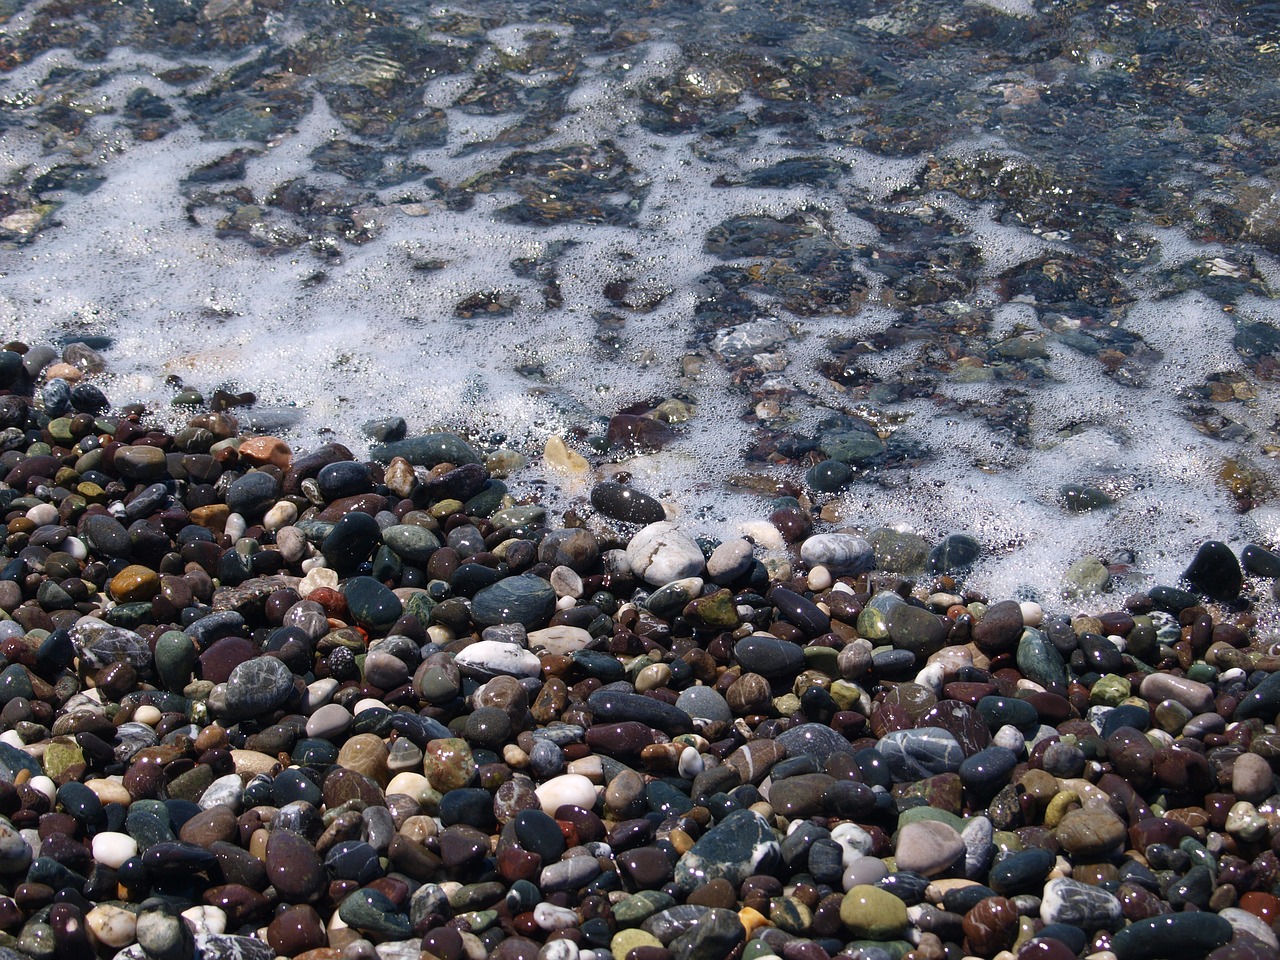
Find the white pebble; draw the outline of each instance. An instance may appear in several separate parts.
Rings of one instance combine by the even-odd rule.
[[[581,576],[568,565],[559,565],[552,570],[548,580],[560,599],[581,597],[584,591],[584,586]]]
[[[57,787],[53,780],[47,776],[42,775],[32,776],[29,782],[30,786],[47,796],[52,804],[56,802]]]
[[[815,591],[825,590],[831,587],[834,581],[832,576],[828,568],[822,564],[818,564],[811,568],[808,574],[806,582],[809,589]]]
[[[374,709],[387,709],[386,705],[382,702],[373,698],[365,698],[357,701],[353,710],[353,715],[357,715],[365,710]]]
[[[191,907],[182,912],[182,916],[192,924],[196,935],[221,935],[226,931],[227,917],[224,911],[215,906],[203,905]]]
[[[758,546],[768,550],[781,549],[785,546],[781,534],[773,524],[763,520],[751,520],[743,523],[739,528],[741,535]]]
[[[1020,604],[1024,625],[1030,627],[1039,627],[1043,621],[1044,617],[1044,612],[1040,604],[1033,601],[1023,601]]]
[[[244,534],[247,529],[247,523],[243,515],[232,511],[227,517],[224,529],[224,533],[232,543],[237,541],[244,536]]]
[[[26,518],[38,526],[55,525],[58,521],[58,508],[52,504],[43,503],[32,507],[26,512]]]
[[[304,598],[311,592],[321,587],[337,588],[338,578],[336,572],[327,569],[325,565],[326,561],[322,555],[317,555],[303,560],[301,566],[305,574],[298,586],[300,596]],[[317,580],[313,575],[321,571],[327,571],[329,576]]]
[[[60,550],[68,554],[77,560],[82,561],[86,560],[88,556],[88,549],[84,542],[77,537],[69,536],[60,544]]]
[[[268,531],[275,531],[290,525],[296,520],[298,513],[296,505],[287,500],[281,500],[265,513],[263,520],[263,528]]]
[[[136,931],[136,915],[127,910],[110,904],[98,904],[85,915],[85,922],[95,941],[118,951],[134,942]]]
[[[148,726],[153,726],[160,721],[162,714],[160,710],[152,705],[145,704],[138,707],[134,712],[132,719],[136,722],[144,724]]]
[[[691,780],[704,770],[705,763],[702,757],[694,747],[688,745],[681,753],[678,763],[678,771],[681,778]]]
[[[0,742],[19,749],[23,748],[25,745],[23,741],[16,731],[12,730],[7,730],[0,734]]]
[[[539,960],[579,960],[581,955],[577,944],[568,939],[558,939],[547,943],[540,948],[538,956]]]
[[[553,778],[535,789],[535,793],[545,813],[552,815],[563,805],[573,805],[589,810],[594,807],[597,799],[597,788],[586,776],[578,774],[564,774]]]
[[[575,927],[580,923],[576,911],[563,907],[559,907],[546,902],[540,902],[534,907],[533,914],[534,922],[542,929],[548,931]]]
[[[111,869],[117,869],[126,861],[137,854],[138,850],[137,842],[127,834],[114,832],[100,832],[92,838],[92,852],[95,862]]]
[[[992,741],[995,745],[1007,748],[1017,754],[1021,755],[1025,747],[1025,737],[1016,727],[1006,724],[999,728],[993,736]]]
[[[576,599],[571,596],[564,596],[558,598],[555,605],[557,611],[563,611],[573,609],[576,605]]]

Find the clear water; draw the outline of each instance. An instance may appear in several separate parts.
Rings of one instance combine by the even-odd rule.
[[[845,492],[812,496],[828,526],[904,526],[934,540],[953,530],[974,532],[988,553],[970,582],[992,594],[1057,598],[1067,564],[1089,555],[1113,564],[1117,591],[1175,579],[1201,541],[1280,543],[1276,461],[1280,224],[1276,49],[1280,49],[1280,3],[876,2],[330,4],[225,0],[131,4],[3,0],[0,19],[0,336],[31,342],[106,337],[112,400],[144,400],[163,418],[180,386],[255,391],[254,421],[303,448],[336,436],[358,446],[362,422],[402,414],[414,431],[445,427],[529,454],[528,484],[562,511],[582,502],[588,481],[540,469],[544,441],[559,434],[603,473],[621,468],[700,531],[724,536],[768,515],[767,484],[804,491],[803,472],[830,445],[833,421],[881,441]],[[659,453],[592,452],[611,415],[675,398],[693,409]],[[1065,509],[1064,484],[1097,486],[1114,502],[1083,514]]]

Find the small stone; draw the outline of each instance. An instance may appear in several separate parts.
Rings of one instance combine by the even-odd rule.
[[[903,900],[893,894],[870,885],[855,885],[845,894],[840,906],[840,920],[856,939],[882,940],[895,939],[904,933],[908,924],[907,907]]]
[[[966,853],[966,846],[960,834],[948,824],[931,820],[922,820],[906,824],[899,831],[895,854],[897,869],[915,872],[930,877],[943,873]]]

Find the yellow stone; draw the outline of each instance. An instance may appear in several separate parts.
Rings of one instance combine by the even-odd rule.
[[[908,924],[908,918],[905,902],[895,895],[870,885],[855,885],[846,894],[841,904],[840,919],[855,937],[882,940],[894,939],[904,932]]]
[[[740,910],[738,915],[746,934],[746,938],[750,940],[753,930],[774,925],[763,914],[751,907],[745,907]]]
[[[369,778],[385,788],[391,779],[388,766],[389,750],[381,737],[371,733],[364,733],[349,738],[340,749],[337,760],[339,766],[359,773]]]
[[[85,784],[98,798],[104,805],[108,803],[119,803],[127,807],[132,803],[132,797],[119,781],[111,779],[102,778],[86,780]]]
[[[190,511],[190,521],[194,524],[211,530],[220,535],[225,527],[231,509],[225,504],[211,504],[202,507],[198,507]]]
[[[656,936],[637,928],[628,928],[617,932],[611,940],[610,951],[614,957],[625,957],[632,950],[638,947],[653,947],[662,948],[662,943]]]
[[[587,460],[579,454],[569,449],[562,438],[558,436],[550,436],[546,442],[544,449],[544,463],[548,467],[566,475],[582,477],[589,471],[589,465]]]
[[[160,578],[156,572],[145,566],[134,564],[126,567],[110,580],[109,593],[117,601],[123,603],[149,601],[160,591]]]

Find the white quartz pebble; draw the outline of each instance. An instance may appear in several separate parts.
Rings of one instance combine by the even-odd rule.
[[[535,789],[535,793],[545,813],[552,815],[563,805],[573,805],[589,810],[595,805],[597,797],[597,787],[585,776],[578,774],[564,774],[553,778]]]
[[[117,869],[126,861],[137,854],[138,850],[137,842],[127,834],[115,832],[99,832],[92,838],[92,852],[95,862],[111,869]]]

